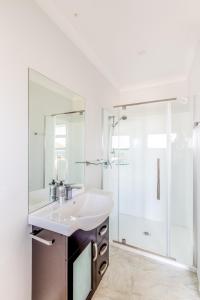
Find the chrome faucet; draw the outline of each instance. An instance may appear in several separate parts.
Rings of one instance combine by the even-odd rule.
[[[75,189],[82,189],[82,187],[77,186],[73,186],[69,184],[65,184],[65,200],[69,200],[72,199],[72,190]]]

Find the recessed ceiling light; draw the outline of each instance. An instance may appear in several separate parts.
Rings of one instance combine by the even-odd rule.
[[[78,13],[75,12],[74,15],[74,17],[78,17]]]

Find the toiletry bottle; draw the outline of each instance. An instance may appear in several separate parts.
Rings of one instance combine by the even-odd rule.
[[[72,188],[70,184],[65,184],[65,200],[68,200],[72,199]]]
[[[63,181],[60,181],[59,185],[57,187],[57,199],[60,200],[58,201],[62,203],[65,199],[65,187],[63,183]]]
[[[57,184],[54,179],[53,179],[51,183],[49,185],[49,200],[51,201],[55,201],[56,199],[56,194]]]

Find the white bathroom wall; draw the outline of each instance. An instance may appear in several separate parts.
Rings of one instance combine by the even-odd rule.
[[[200,41],[196,48],[196,51],[191,70],[189,78],[189,91],[191,96],[195,96],[200,94]]]
[[[171,98],[176,97],[186,97],[188,94],[188,83],[187,79],[182,81],[173,82],[169,83],[166,83],[148,86],[135,87],[135,88],[125,90],[121,90],[120,95],[120,104],[132,103],[137,102],[142,102],[156,100]]]
[[[1,138],[0,157],[1,168],[0,179],[0,235],[1,239],[0,256],[0,283],[1,299],[12,300],[31,300],[30,290],[31,276],[31,245],[28,235],[30,229],[27,225],[28,203],[28,67],[32,68],[81,95],[86,99],[86,159],[95,159],[101,156],[101,106],[107,106],[118,99],[118,93],[88,61],[82,54],[47,17],[40,9],[33,0],[1,0],[0,5],[0,82],[0,97],[1,101],[0,118],[0,134]],[[88,167],[86,171],[86,186],[100,186],[100,169],[96,167]]]

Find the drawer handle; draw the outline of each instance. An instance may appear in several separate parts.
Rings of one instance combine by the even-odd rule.
[[[52,246],[55,242],[55,240],[54,239],[50,240],[46,240],[42,238],[37,236],[38,233],[42,231],[43,230],[34,230],[31,234],[30,232],[30,237],[35,240],[36,240],[41,243],[47,246]]]
[[[103,262],[101,266],[100,267],[99,272],[101,276],[103,276],[108,266],[108,263],[107,262]]]
[[[104,244],[100,247],[100,253],[99,251],[100,256],[102,256],[106,253],[108,248],[108,244],[106,243]]]
[[[97,243],[93,243],[93,247],[95,252],[93,253],[95,253],[93,258],[93,262],[95,262],[97,260],[98,254],[98,250]]]
[[[100,236],[104,236],[106,233],[108,229],[108,227],[109,226],[105,225],[100,229],[99,234]]]

